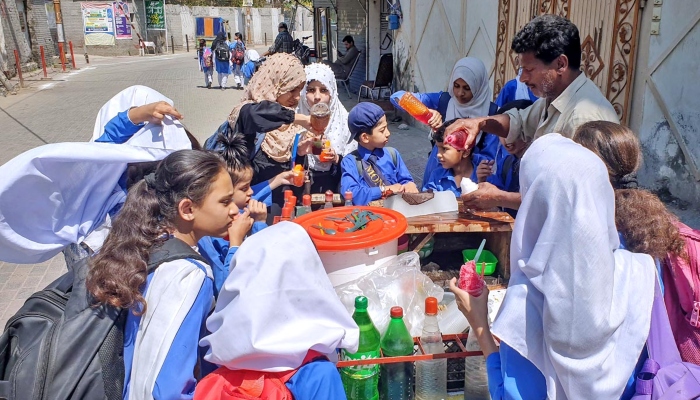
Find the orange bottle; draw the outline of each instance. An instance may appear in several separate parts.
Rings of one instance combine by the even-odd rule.
[[[292,196],[289,197],[288,202],[288,203],[284,205],[289,205],[293,207],[296,207],[297,201],[297,197],[292,195]]]
[[[407,112],[412,116],[426,125],[432,116],[431,111],[410,92],[405,92],[402,96],[399,101],[399,106]]]
[[[300,187],[303,186],[304,182],[304,170],[302,165],[298,164],[294,166],[293,173],[293,179],[292,179],[294,186]]]

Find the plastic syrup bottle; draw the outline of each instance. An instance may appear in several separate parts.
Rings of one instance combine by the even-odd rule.
[[[297,216],[307,214],[312,212],[311,205],[311,196],[307,194],[306,194],[302,196],[302,206],[298,208],[297,209]]]
[[[335,194],[331,191],[329,190],[325,192],[325,203],[323,207],[324,209],[333,208],[333,196]]]
[[[414,362],[403,362],[401,363],[389,363],[380,365],[380,380],[379,384],[380,400],[414,400],[414,395],[413,388]],[[390,313],[391,318],[387,330],[381,340],[381,349],[384,357],[411,356],[414,350],[414,342],[403,320],[403,308],[396,306],[391,308]]]
[[[349,190],[344,193],[345,206],[353,206],[353,193]]]
[[[352,317],[357,324],[360,331],[358,352],[352,354],[343,349],[342,354],[342,360],[376,359],[380,358],[380,336],[379,332],[373,323],[367,310],[368,304],[368,299],[364,296],[358,296],[355,300],[355,311]],[[373,364],[341,368],[340,372],[342,381],[346,394],[348,400],[379,400],[378,386],[379,374],[379,365]]]
[[[433,360],[416,361],[416,387],[415,395],[417,400],[443,400],[447,398],[446,382],[447,366],[447,359],[437,359]],[[425,318],[422,333],[420,339],[421,344],[426,354],[440,354],[445,352],[443,345],[442,336],[437,322],[438,304],[437,298],[432,297],[427,297],[425,303]]]

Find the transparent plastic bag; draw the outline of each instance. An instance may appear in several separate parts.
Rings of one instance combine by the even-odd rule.
[[[354,311],[354,301],[357,296],[362,295],[366,296],[369,301],[368,311],[373,322],[382,335],[386,331],[390,318],[390,308],[394,306],[401,306],[404,311],[404,320],[412,336],[420,336],[423,324],[425,299],[429,297],[435,297],[441,302],[444,293],[443,289],[420,271],[419,255],[415,252],[406,252],[392,259],[377,269],[359,279],[346,283],[335,288],[337,294],[351,315]]]

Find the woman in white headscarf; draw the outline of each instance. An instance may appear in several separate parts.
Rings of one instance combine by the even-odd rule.
[[[488,291],[475,298],[457,288],[453,280],[450,286],[457,296],[458,305],[467,317],[486,357],[491,398],[612,399],[620,398],[640,356],[649,332],[655,281],[655,264],[650,256],[621,250],[615,223],[614,195],[605,165],[595,154],[561,135],[552,133],[535,141],[523,157],[520,172],[522,203],[513,233],[511,252],[511,276],[506,296],[492,327],[493,334],[501,340],[499,349],[494,343],[486,316]]]
[[[319,63],[315,63],[305,67],[307,83],[302,91],[297,113],[310,115],[310,108],[317,103],[327,103],[330,109],[330,121],[321,139],[330,141],[333,154],[335,158],[332,162],[321,162],[319,156],[311,154],[307,156],[309,166],[311,183],[311,193],[324,193],[327,189],[337,193],[340,180],[340,159],[357,148],[357,143],[351,140],[351,134],[348,127],[348,113],[338,97],[337,84],[332,70],[329,66]]]
[[[465,57],[456,62],[449,80],[447,92],[421,93],[412,93],[432,111],[433,117],[428,124],[434,130],[440,127],[444,121],[462,118],[473,118],[487,116],[495,114],[498,106],[491,102],[492,96],[488,72],[482,61],[473,57]],[[473,154],[477,165],[482,159],[494,160],[499,141],[497,137],[491,134],[478,136]],[[440,165],[437,159],[437,149],[434,145],[423,175],[423,183],[427,182],[432,172]],[[391,101],[395,107],[400,109],[399,100],[405,92],[399,91],[391,95]]]
[[[204,359],[222,367],[200,382],[194,398],[209,398],[226,385],[232,375],[238,375],[253,371],[272,373],[298,370],[286,385],[296,399],[332,399],[345,398],[340,376],[334,364],[327,360],[337,360],[335,349],[340,348],[356,351],[359,344],[359,329],[347,312],[334,291],[312,241],[302,226],[288,222],[282,222],[248,238],[239,248],[231,265],[231,271],[220,292],[214,313],[207,319],[207,327],[211,334],[200,340],[200,346],[209,348]],[[327,357],[301,366],[311,350]]]

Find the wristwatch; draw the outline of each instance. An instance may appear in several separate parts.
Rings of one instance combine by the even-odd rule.
[[[386,190],[386,187],[382,184],[380,184],[379,187],[382,194],[384,194]]]

